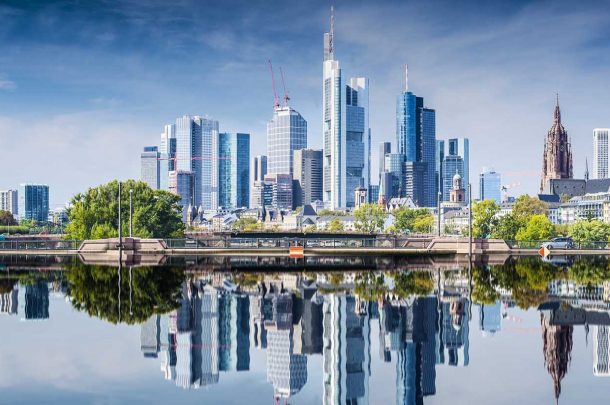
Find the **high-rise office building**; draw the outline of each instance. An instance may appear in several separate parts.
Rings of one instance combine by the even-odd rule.
[[[40,320],[49,318],[49,287],[47,282],[41,280],[32,284],[22,285],[19,286],[18,302],[18,312],[22,320]]]
[[[490,200],[494,201],[499,204],[501,203],[501,175],[492,169],[485,169],[480,173],[479,180],[479,199],[483,201],[484,200]]]
[[[379,146],[379,155],[378,159],[379,163],[379,177],[385,170],[386,172],[385,161],[385,155],[391,153],[391,142],[382,142]]]
[[[370,181],[370,146],[371,132],[369,126],[369,80],[363,77],[353,78],[346,82],[339,64],[334,55],[334,10],[331,9],[331,30],[324,35],[323,90],[323,195],[325,204],[331,209],[354,206],[355,189],[360,186],[368,188]]]
[[[141,154],[141,174],[140,179],[147,184],[151,188],[155,190],[160,189],[161,181],[161,175],[160,154],[157,146],[146,146]]]
[[[18,197],[19,201],[18,206],[18,215],[20,220],[32,220],[42,222],[46,222],[48,219],[49,207],[49,189],[48,185],[36,184],[20,184],[19,188]]]
[[[274,108],[273,119],[267,123],[267,174],[293,174],[293,151],[299,149],[303,149],[307,148],[307,123],[303,117],[295,110],[288,106]]]
[[[195,178],[192,172],[180,170],[169,172],[169,191],[181,197],[179,203],[182,207],[183,221],[187,222],[187,213],[189,205],[193,206],[193,193]]]
[[[263,155],[258,155],[254,157],[253,166],[253,182],[262,181],[267,173],[267,156]]]
[[[429,165],[424,162],[405,161],[404,164],[403,174],[404,172],[403,187],[403,195],[411,198],[418,207],[424,207],[429,206],[429,202],[427,198],[426,189],[426,184],[425,182],[428,177],[429,169]]]
[[[593,130],[593,179],[602,179],[610,177],[609,164],[609,146],[608,142],[610,130],[609,128],[597,128]]]
[[[293,189],[294,193],[293,203],[295,207],[299,207],[308,204],[318,200],[323,201],[322,184],[323,171],[322,164],[323,150],[302,149],[294,151],[293,165],[294,163],[293,175],[294,185]]]
[[[208,119],[197,116],[186,116],[176,119],[175,130],[176,147],[174,160],[175,164],[174,169],[180,171],[190,171],[194,177],[192,205],[201,206],[205,209],[217,209],[218,191],[216,182],[218,177],[217,166],[218,134],[218,121]],[[171,130],[166,127],[166,133],[168,129],[171,135]],[[162,152],[167,148],[162,147]]]
[[[447,140],[441,140],[436,142],[436,174],[441,180],[441,185],[442,201],[449,201],[453,178],[456,173],[460,175],[462,179],[465,188],[470,184],[469,175],[469,139],[465,138],[452,138]],[[468,202],[468,195],[466,195],[466,202]]]
[[[237,208],[249,206],[250,150],[250,135],[242,133],[220,133],[218,141],[218,206],[225,208]]]
[[[430,207],[437,206],[437,197],[435,171],[436,128],[435,119],[435,110],[424,107],[424,97],[419,97],[409,91],[408,84],[407,70],[405,70],[405,90],[398,96],[397,103],[396,118],[397,122],[396,129],[397,152],[403,155],[406,162],[422,162],[425,169],[422,180],[423,190],[414,189],[416,195],[423,195],[423,200],[417,205]],[[413,195],[405,195],[416,200]]]
[[[0,210],[7,211],[11,213],[14,217],[18,217],[18,207],[19,203],[18,198],[18,190],[0,190]]]
[[[264,183],[271,187],[271,206],[281,210],[293,210],[293,180],[291,174],[267,174],[264,179]],[[263,195],[263,202],[265,201],[264,194]]]
[[[401,197],[405,196],[405,174],[404,155],[399,153],[386,153],[384,160],[384,167],[386,171],[392,174],[392,189],[387,191],[390,198],[395,197]]]

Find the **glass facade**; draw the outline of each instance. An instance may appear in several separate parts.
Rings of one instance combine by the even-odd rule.
[[[293,203],[296,208],[306,204],[310,204],[317,200],[322,201],[323,197],[322,190],[322,158],[323,152],[320,150],[304,149],[304,150],[294,150],[294,171],[293,175],[294,185],[294,194]]]
[[[387,172],[391,173],[392,177],[392,184],[391,189],[386,190],[386,198],[404,197],[406,189],[405,190],[404,163],[404,155],[399,153],[389,153],[385,155],[384,162],[384,166]]]
[[[220,133],[218,140],[218,206],[225,208],[237,208],[249,206],[250,150],[250,135],[241,133],[234,134],[228,133]]]
[[[49,208],[49,189],[48,185],[36,184],[20,184],[18,192],[18,200],[19,198],[18,210],[19,220],[32,220],[41,222],[45,222],[48,220]]]
[[[178,205],[182,205],[183,222],[186,222],[188,206],[193,204],[193,193],[195,177],[192,172],[179,170],[170,172],[169,177],[169,191],[181,197]]]
[[[144,147],[144,151],[141,154],[141,173],[140,180],[148,184],[149,187],[153,189],[160,189],[161,175],[160,155],[156,146]]]
[[[479,196],[480,200],[492,200],[499,204],[501,203],[501,175],[493,170],[484,170],[479,177]]]
[[[290,107],[282,107],[275,110],[272,120],[267,125],[267,174],[293,174],[293,151],[299,149],[303,149],[307,148],[307,123],[299,113]]]
[[[610,129],[606,128],[598,128],[593,130],[593,145],[594,149],[593,160],[593,179],[604,179],[609,177],[609,147],[608,140]]]
[[[469,140],[466,138],[452,138],[447,140],[437,142],[436,154],[437,164],[437,170],[440,169],[440,177],[442,180],[442,197],[443,201],[449,201],[450,197],[450,191],[452,187],[452,178],[457,172],[462,178],[462,184],[466,190],[469,183]],[[466,193],[466,202],[468,202],[468,193]],[[445,168],[448,167],[449,173]]]
[[[0,190],[0,210],[7,211],[11,213],[16,219],[18,215],[18,194],[17,190]]]

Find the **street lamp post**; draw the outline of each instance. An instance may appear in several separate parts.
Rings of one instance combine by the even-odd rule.
[[[437,213],[438,237],[442,236],[441,235],[441,198],[442,194],[439,189],[437,200]]]
[[[129,210],[130,208],[129,215],[129,233],[130,239],[132,236],[132,205],[133,189],[130,189],[129,192]]]
[[[119,252],[121,256],[122,250],[122,228],[121,207],[121,183],[119,180],[118,185],[118,226],[119,246]]]
[[[469,258],[473,257],[472,256],[472,244],[473,240],[472,235],[472,188],[470,182],[468,185],[468,192],[469,214]]]

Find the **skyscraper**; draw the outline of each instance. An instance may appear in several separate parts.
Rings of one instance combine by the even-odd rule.
[[[609,150],[608,137],[610,132],[610,128],[597,128],[593,130],[593,179],[603,179],[609,177]]]
[[[193,205],[193,193],[195,177],[192,172],[179,170],[177,171],[171,171],[169,174],[169,191],[181,197],[179,204],[182,206],[183,222],[186,222],[187,218],[187,213],[189,205]]]
[[[149,187],[155,190],[160,188],[161,181],[160,160],[160,154],[156,146],[146,146],[141,154],[141,181],[147,183]]]
[[[323,197],[322,188],[322,160],[323,154],[322,150],[304,149],[299,150],[295,150],[293,162],[294,166],[293,172],[294,188],[294,195],[293,202],[295,207],[299,207],[308,204],[310,204],[317,200],[322,201]]]
[[[249,206],[250,135],[242,133],[230,134],[232,133],[219,133],[218,150],[218,206],[225,208],[236,208]]]
[[[18,198],[18,194],[17,190],[12,190],[0,190],[0,210],[7,211],[11,213],[16,218],[18,214],[18,205],[19,203]]]
[[[437,174],[441,180],[442,190],[442,201],[449,201],[450,193],[452,186],[453,177],[456,173],[460,175],[465,188],[469,185],[469,138],[452,138],[451,139],[438,141],[436,144]],[[466,195],[466,202],[468,202],[468,195]]]
[[[483,201],[484,200],[490,200],[494,201],[499,204],[501,203],[501,175],[492,169],[483,169],[479,177],[479,199]]]
[[[558,95],[554,115],[554,122],[546,137],[544,148],[542,178],[540,188],[541,193],[545,190],[548,180],[553,179],[573,178],[573,173],[571,145],[567,132],[561,122],[561,115]]]
[[[267,156],[263,155],[258,155],[254,157],[253,166],[253,181],[255,182],[264,180],[264,177],[267,173]]]
[[[49,289],[48,284],[44,281],[40,280],[32,284],[22,285],[19,286],[18,301],[18,312],[20,315],[22,320],[40,320],[49,318]]]
[[[390,197],[403,197],[405,194],[405,174],[404,155],[399,153],[386,153],[384,161],[384,167],[386,171],[392,174],[392,189],[387,191]]]
[[[275,208],[282,210],[293,210],[293,180],[290,174],[267,174],[263,182],[268,184],[271,188],[272,196],[271,205]],[[264,196],[263,201],[264,203]]]
[[[293,151],[299,149],[303,149],[307,148],[307,123],[297,111],[288,106],[274,108],[273,119],[267,123],[267,146],[268,152],[267,156],[268,160],[267,174],[289,174],[292,178],[293,170]]]
[[[397,97],[396,121],[396,139],[399,153],[403,155],[406,162],[422,162],[424,169],[422,182],[423,190],[414,189],[415,195],[405,195],[416,200],[415,194],[423,196],[423,201],[418,202],[420,206],[432,207],[437,205],[437,198],[435,170],[436,129],[435,122],[435,110],[424,107],[424,99],[413,94],[408,87],[408,72],[405,67],[405,90]]]
[[[49,207],[49,189],[48,185],[36,184],[20,184],[18,195],[19,200],[18,209],[18,213],[20,220],[27,219],[42,222],[46,222],[48,219]]]
[[[324,147],[323,170],[323,192],[324,202],[332,209],[354,206],[355,189],[361,185],[368,189],[370,176],[370,138],[368,97],[369,87],[368,79],[362,77],[351,78],[346,85],[339,63],[334,57],[334,9],[331,7],[331,21],[330,32],[324,34],[323,91],[323,143]]]
[[[379,155],[378,159],[379,163],[379,174],[380,178],[382,172],[386,171],[385,164],[385,155],[389,153],[391,153],[391,142],[382,142],[379,146]]]
[[[217,176],[217,157],[215,153],[218,149],[218,121],[196,116],[186,115],[180,118],[176,119],[175,130],[176,147],[175,154],[175,170],[188,171],[194,175],[192,205],[201,206],[205,209],[213,209],[217,208],[218,191],[216,182]],[[166,131],[172,132],[166,127]]]

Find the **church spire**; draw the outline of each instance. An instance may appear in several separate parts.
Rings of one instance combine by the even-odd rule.
[[[560,94],[556,93],[556,105],[554,113],[554,122],[560,124],[561,122],[561,115],[559,103],[559,95]]]
[[[588,162],[588,158],[586,158],[585,165],[585,171],[584,176],[585,180],[589,180],[589,175]]]

